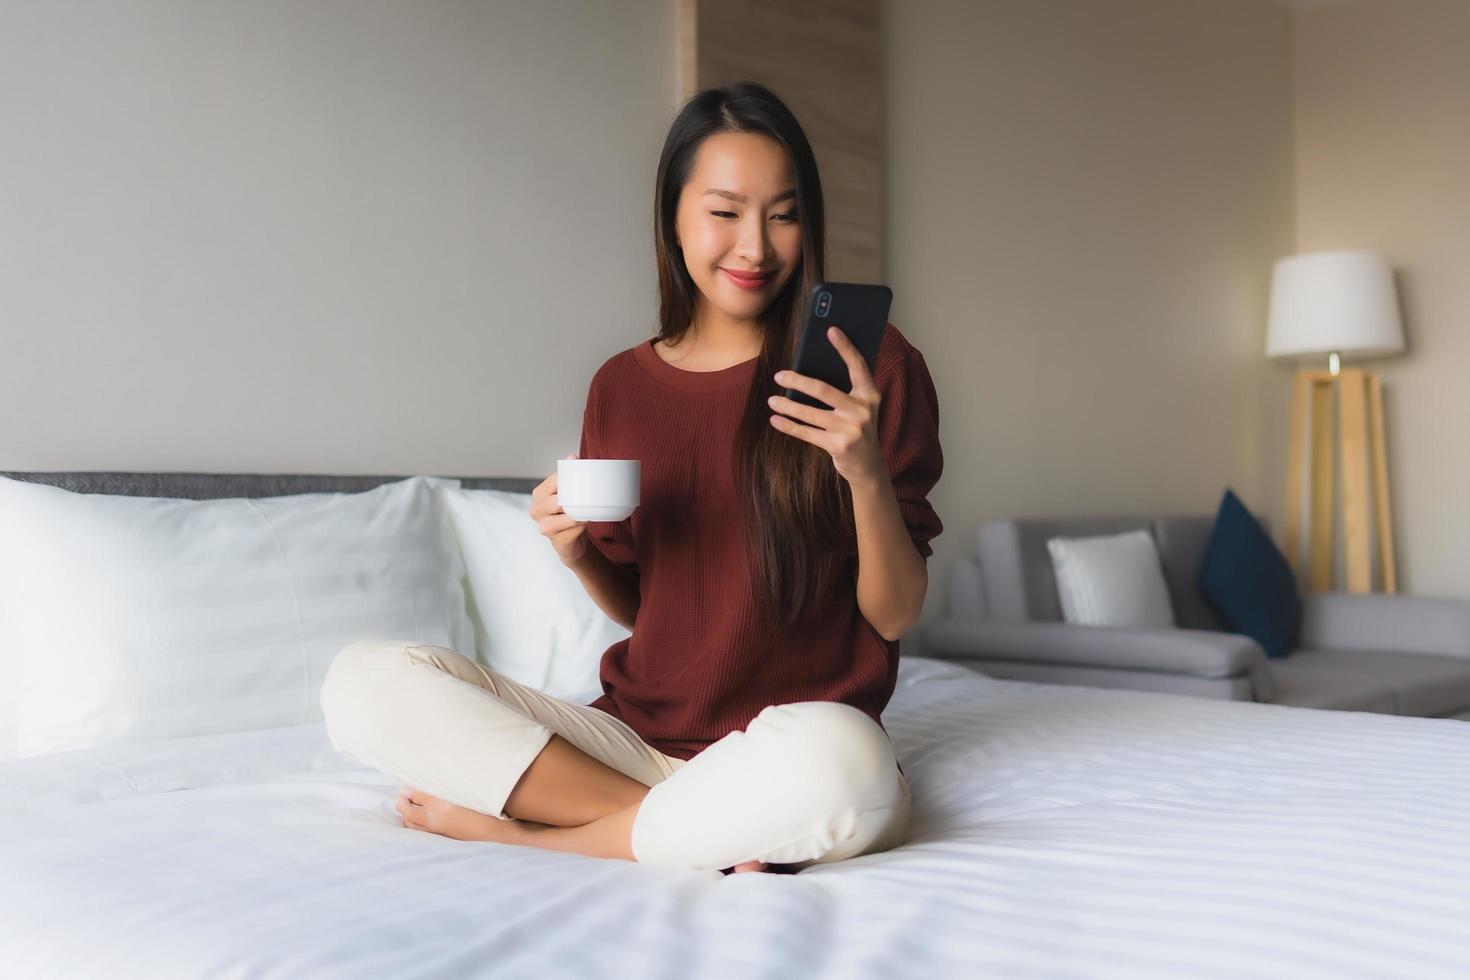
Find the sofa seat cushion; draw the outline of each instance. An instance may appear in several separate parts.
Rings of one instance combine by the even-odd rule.
[[[1271,703],[1301,707],[1396,714],[1398,699],[1395,691],[1382,681],[1360,674],[1344,673],[1334,667],[1308,666],[1294,654],[1289,659],[1270,662],[1274,683],[1274,690]]]
[[[1229,677],[1213,677],[1146,670],[1122,670],[1071,665],[984,660],[980,661],[954,661],[996,679],[1114,689],[1125,689],[1184,695],[1222,700],[1248,701],[1257,700],[1251,676],[1246,674]]]
[[[1395,695],[1395,712],[1404,715],[1435,717],[1453,714],[1470,706],[1470,659],[1391,651],[1333,650],[1298,650],[1291,655],[1290,662],[1306,668],[1369,680],[1390,689]]]

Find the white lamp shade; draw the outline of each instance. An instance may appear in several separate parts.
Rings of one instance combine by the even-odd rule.
[[[1380,356],[1402,352],[1405,345],[1391,268],[1380,254],[1367,251],[1332,251],[1303,254],[1281,259],[1274,266],[1266,356],[1284,358],[1339,353],[1343,358]]]

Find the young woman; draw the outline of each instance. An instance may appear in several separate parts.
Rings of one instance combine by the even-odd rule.
[[[530,516],[598,605],[633,634],[605,651],[600,673],[604,694],[589,705],[570,703],[522,685],[446,648],[376,640],[351,645],[335,658],[322,691],[329,731],[337,748],[406,782],[395,805],[406,826],[460,839],[493,841],[711,870],[791,870],[891,848],[903,840],[910,810],[909,789],[880,716],[895,687],[900,636],[918,620],[926,590],[930,541],[943,527],[926,498],[942,472],[936,392],[922,355],[888,323],[873,372],[838,328],[829,335],[851,371],[851,393],[790,372],[804,299],[824,274],[824,208],[817,166],[806,137],[788,107],[758,83],[740,83],[700,92],[681,108],[660,159],[654,211],[661,322],[658,336],[609,358],[590,381],[579,456],[641,460],[641,505],[622,523],[578,522],[559,507],[554,472],[534,490]],[[778,393],[786,386],[809,393],[831,408],[809,408]]]

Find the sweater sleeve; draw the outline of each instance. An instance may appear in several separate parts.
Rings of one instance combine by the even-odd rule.
[[[937,392],[922,354],[917,348],[910,348],[902,360],[875,380],[880,392],[879,437],[901,515],[917,551],[927,560],[934,552],[929,542],[943,531],[943,523],[927,498],[943,471],[943,454],[939,439],[939,416]],[[858,552],[854,534],[848,549],[848,555],[856,556]]]
[[[619,522],[605,522],[589,521],[586,525],[589,540],[609,561],[638,576],[636,544],[632,529],[632,522],[634,514]],[[597,385],[595,377],[584,412],[580,443],[577,455],[581,459],[605,458],[600,437],[599,401],[597,397]]]

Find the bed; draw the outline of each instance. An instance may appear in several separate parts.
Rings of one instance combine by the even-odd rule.
[[[915,794],[909,841],[896,849],[786,875],[696,872],[503,845],[466,843],[402,828],[390,804],[397,782],[334,753],[321,723],[121,744],[0,763],[0,975],[17,978],[880,977],[1470,977],[1470,723],[991,679],[958,664],[906,655],[885,721]]]

